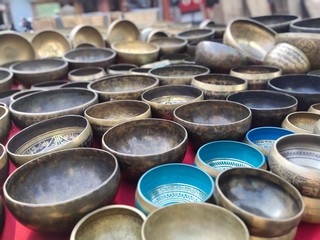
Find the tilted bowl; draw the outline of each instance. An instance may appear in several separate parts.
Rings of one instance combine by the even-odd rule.
[[[117,19],[110,24],[107,31],[107,40],[109,44],[110,45],[111,45],[116,42],[121,41],[134,41],[139,39],[140,33],[140,32],[137,26],[131,21],[123,19]]]
[[[13,83],[13,73],[7,69],[5,68],[0,68],[0,92],[6,91],[10,90]]]
[[[160,54],[161,56],[169,54],[180,53],[184,51],[186,47],[187,43],[187,40],[185,39],[170,37],[163,37],[165,38],[160,38],[152,40],[149,42],[157,45],[160,49]]]
[[[4,106],[0,106],[0,143],[5,144],[10,132],[11,126],[11,115],[9,111],[8,107]]]
[[[85,44],[89,44],[95,47],[101,47],[101,48],[105,47],[105,43],[102,35],[99,31],[98,29],[93,26],[89,25],[79,25],[74,27],[71,31],[68,36],[74,48],[78,47],[80,45]]]
[[[251,19],[255,20],[267,26],[272,29],[278,33],[289,32],[289,28],[291,23],[299,19],[299,17],[294,15],[288,15],[280,14],[278,15],[268,15],[253,17]]]
[[[282,125],[283,128],[290,130],[297,133],[313,133],[314,127],[316,123],[320,120],[320,115],[315,113],[305,112],[300,111],[302,112],[294,112],[290,114],[283,120]]]
[[[2,193],[2,188],[4,183],[9,175],[9,162],[7,152],[5,147],[3,146],[5,145],[0,144],[0,190]],[[1,218],[1,213],[0,216]],[[0,227],[1,229],[1,224]],[[1,208],[0,210],[1,212]]]
[[[106,73],[104,69],[100,67],[84,67],[86,68],[81,68],[75,69],[69,72],[68,75],[68,79],[71,81],[77,82],[84,81],[91,81],[96,80],[105,76],[106,76]]]

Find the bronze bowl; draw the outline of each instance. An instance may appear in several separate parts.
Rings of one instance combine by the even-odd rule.
[[[30,94],[42,91],[44,90],[38,89],[28,89],[26,90],[22,90],[10,96],[10,104],[20,98]]]
[[[10,104],[10,100],[11,96],[21,91],[22,90],[16,89],[15,90],[11,90],[3,92],[0,92],[0,102],[6,105],[7,106],[11,105]]]
[[[278,33],[290,32],[289,31],[289,27],[292,22],[297,20],[300,17],[293,15],[267,15],[263,16],[251,17],[251,19],[255,20],[267,26],[272,29]]]
[[[88,67],[84,68],[81,68],[75,69],[69,72],[68,75],[68,79],[71,81],[77,82],[84,81],[91,81],[96,80],[105,76],[106,76],[106,73],[104,69],[100,67]]]
[[[13,73],[7,69],[5,68],[0,68],[0,92],[6,91],[10,90],[13,83]]]
[[[140,101],[134,100],[118,100],[114,101],[106,102],[94,105],[85,110],[84,114],[87,119],[90,123],[93,130],[94,135],[98,137],[100,140],[104,133],[109,129],[114,126],[128,121],[146,118],[151,118],[151,107],[146,103]]]
[[[197,28],[195,29],[187,30],[183,31],[178,34],[177,35],[178,38],[181,38],[187,40],[189,44],[190,43],[192,44],[202,42],[200,41],[210,40],[214,38],[214,34],[215,32],[213,29],[209,28]]]
[[[6,141],[9,135],[11,127],[11,115],[9,111],[8,107],[4,106],[0,106],[0,143],[5,144]]]
[[[134,41],[139,39],[140,33],[140,32],[137,26],[131,21],[123,19],[119,19],[114,21],[109,25],[107,32],[107,40],[110,46],[114,43],[120,41]]]
[[[79,25],[75,27],[74,27],[69,34],[69,38],[73,46],[73,48],[77,48],[79,45],[84,44],[90,44],[95,47],[101,47],[101,48],[105,47],[105,43],[102,35],[97,28],[94,27],[90,25]]]
[[[65,80],[58,80],[54,81],[44,82],[32,85],[30,89],[33,90],[52,90],[62,88],[60,87],[64,85],[69,82]]]
[[[200,101],[186,104],[179,107],[174,110],[174,120],[186,128],[189,134],[189,139],[196,150],[201,146],[209,142],[219,140],[241,140],[244,136],[246,132],[250,129],[252,117],[251,110],[247,107],[239,103],[222,100],[208,100],[204,101]]]
[[[129,69],[137,68],[137,65],[131,64],[121,63],[117,63],[119,64],[114,64],[110,65],[107,69],[107,73],[110,74],[129,74],[127,73],[131,70]]]
[[[149,27],[141,30],[140,35],[140,40],[144,41],[145,42],[151,42],[153,40],[160,39],[164,38],[169,37],[169,34],[166,32],[162,30],[158,29],[154,29],[150,27]]]
[[[149,74],[149,70],[150,72],[151,68],[145,68],[137,67],[139,68],[134,68],[129,70],[129,74],[138,75],[144,75],[148,76]]]
[[[177,107],[189,102],[193,102],[201,100],[204,98],[202,90],[191,86],[183,85],[170,85],[158,87],[145,91],[141,96],[142,101],[146,102],[151,106],[152,112],[152,116],[157,118],[161,118],[171,120],[173,120],[173,112]]]
[[[313,104],[309,107],[308,112],[310,112],[320,114],[320,102],[318,103]]]
[[[265,126],[275,126],[279,127],[288,114],[296,111],[298,102],[296,98],[288,94],[273,91],[263,90],[249,90],[232,94],[227,97],[227,100],[237,102],[242,104],[246,106],[251,109],[252,115],[252,127]]]
[[[135,100],[139,99],[142,93],[147,90],[155,87],[159,85],[159,81],[156,77],[141,75],[116,75],[114,76],[109,76],[92,82],[88,85],[88,89],[92,90],[98,94],[100,102],[105,102],[111,100],[128,100],[130,99]]]
[[[90,124],[84,117],[75,115],[68,115],[43,121],[32,125],[24,129],[11,138],[8,142],[6,148],[11,161],[17,166],[21,165],[47,153],[54,152],[60,150],[81,147],[91,147],[92,132]]]
[[[264,170],[251,168],[232,168],[220,173],[216,179],[214,195],[217,204],[231,211],[243,220],[247,226],[251,235],[257,237],[269,238],[278,237],[287,234],[300,223],[304,209],[304,205],[301,194],[291,184],[274,174]]]
[[[210,28],[214,30],[215,31],[214,38],[217,39],[222,39],[226,28],[226,25],[224,24],[218,24],[213,21],[209,19],[205,19],[207,20],[203,20],[199,25],[200,28]]]
[[[24,128],[38,122],[60,116],[73,114],[78,115],[83,115],[85,109],[99,102],[97,94],[89,90],[86,89],[66,88],[63,89],[59,89],[46,91],[37,92],[21,98],[12,103],[9,107],[14,122],[19,128]]]
[[[159,119],[140,119],[126,122],[115,126],[109,129],[102,137],[102,147],[116,156],[119,162],[122,173],[128,179],[136,180],[144,173],[153,167],[167,163],[182,162],[186,153],[187,147],[187,132],[181,125],[171,121]]]
[[[179,53],[184,52],[185,49],[187,44],[187,40],[185,39],[170,37],[167,37],[163,38],[155,39],[149,42],[152,43],[156,45],[160,48],[160,56],[170,54]]]
[[[120,172],[116,158],[111,154],[102,150],[90,148],[74,148],[76,149],[63,150],[41,156],[23,165],[13,172],[6,181],[3,188],[6,205],[11,212],[18,221],[27,227],[33,230],[43,232],[54,232],[59,233],[71,230],[80,219],[89,212],[112,202],[117,192],[120,180]]]
[[[284,119],[282,123],[282,127],[291,131],[298,133],[313,133],[314,127],[316,123],[316,122],[320,120],[320,115],[315,113],[300,111],[302,112],[294,112],[290,114]]]
[[[290,25],[290,32],[297,32],[314,33],[320,33],[320,29],[319,26],[320,22],[320,18],[309,18],[307,19],[303,19],[296,21],[292,22]]]
[[[2,189],[3,185],[7,178],[9,174],[9,163],[6,149],[1,143],[0,145],[0,190],[2,193]],[[1,218],[1,214],[0,213],[0,218]],[[1,229],[1,224],[0,227]],[[1,209],[0,210],[1,213]],[[1,205],[0,207],[1,208]],[[0,220],[1,222],[1,219]]]

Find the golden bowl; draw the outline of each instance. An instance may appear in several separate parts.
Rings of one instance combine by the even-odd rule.
[[[137,65],[131,64],[121,63],[117,63],[119,64],[114,64],[110,65],[107,69],[107,73],[110,74],[128,74],[130,70],[130,69],[137,68]]]
[[[284,128],[292,131],[298,133],[313,133],[314,125],[315,127],[316,122],[320,120],[320,115],[315,113],[308,112],[304,112],[300,111],[302,112],[294,112],[290,114],[283,120],[282,124],[282,128]]]
[[[8,107],[4,106],[0,106],[0,143],[5,144],[10,132],[11,126],[11,114],[9,111]]]
[[[107,40],[110,46],[116,42],[121,41],[135,41],[139,39],[140,33],[140,32],[137,26],[131,21],[122,19],[120,19],[113,21],[109,26],[107,32]]]
[[[302,222],[318,224],[320,223],[320,199],[312,198],[304,196],[302,196],[305,206],[305,210],[302,217]]]
[[[187,30],[183,31],[178,34],[177,35],[178,38],[180,38],[184,39],[188,41],[188,43],[193,44],[199,43],[199,42],[213,39],[215,31],[213,29],[207,28],[194,28],[196,29]]]
[[[134,68],[129,70],[129,74],[136,75],[144,75],[149,76],[149,70],[150,72],[151,68],[143,68],[137,67],[139,68]]]
[[[4,183],[9,175],[9,163],[6,149],[1,143],[0,146],[0,190],[2,193],[2,188]],[[1,230],[1,225],[0,228]],[[1,208],[0,210],[1,212]],[[1,218],[1,214],[0,217]],[[1,222],[1,219],[0,220]]]
[[[69,38],[74,48],[78,47],[80,45],[85,44],[89,44],[95,47],[101,47],[101,48],[105,47],[105,43],[102,35],[97,28],[94,27],[90,25],[79,25],[75,27],[74,27],[69,34]]]
[[[69,72],[68,74],[68,78],[69,80],[74,82],[87,81],[91,81],[96,80],[105,76],[106,76],[106,73],[104,69],[100,67],[84,67],[86,68],[81,68],[75,69]]]
[[[308,112],[310,112],[320,114],[320,103],[316,103],[314,104],[313,104],[309,107]]]
[[[13,83],[13,73],[7,69],[5,68],[1,68],[0,66],[0,92],[6,91],[10,90]]]
[[[165,38],[169,37],[169,34],[166,32],[161,30],[150,28],[144,28],[140,33],[140,39],[145,42],[149,42],[153,40]]]
[[[166,55],[171,54],[184,52],[185,49],[187,44],[187,40],[179,38],[169,37],[165,37],[163,38],[155,39],[150,41],[150,43],[152,43],[156,45],[160,48],[160,55]]]

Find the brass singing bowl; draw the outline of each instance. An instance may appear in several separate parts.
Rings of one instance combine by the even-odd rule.
[[[151,68],[143,68],[137,67],[139,68],[134,68],[129,70],[129,74],[136,75],[144,75],[149,76],[149,70],[150,72]]]
[[[0,143],[5,144],[6,141],[9,135],[11,126],[11,115],[9,111],[8,107],[4,106],[0,106]]]
[[[290,184],[278,176],[265,170],[250,168],[232,168],[220,173],[216,179],[214,195],[217,204],[231,211],[243,220],[249,229],[250,235],[258,237],[269,238],[281,236],[287,234],[300,223],[304,209],[304,205],[301,194]]]
[[[204,98],[205,100],[214,99],[221,99],[225,100],[227,96],[233,93],[245,90],[247,89],[248,85],[246,80],[236,77],[231,76],[226,74],[207,74],[209,75],[196,76],[192,79],[191,84],[191,85],[200,89],[204,92]]]
[[[320,200],[315,198],[305,197],[307,196],[302,196],[305,206],[305,210],[302,217],[302,222],[319,224],[320,222]]]
[[[214,38],[215,31],[213,29],[207,28],[195,28],[197,29],[186,30],[181,32],[177,34],[177,37],[180,38],[184,39],[188,41],[188,43],[193,43],[193,44],[201,42],[201,41],[210,40]]]
[[[60,233],[66,231],[70,231],[80,219],[88,213],[106,204],[110,204],[114,199],[117,192],[120,180],[120,171],[117,160],[113,155],[103,150],[91,148],[75,148],[73,149],[63,150],[41,156],[23,165],[13,172],[6,181],[3,188],[6,205],[11,212],[18,221],[30,229],[41,232],[51,232]]]
[[[128,74],[130,70],[130,69],[137,68],[137,65],[131,64],[121,63],[117,63],[119,64],[114,64],[110,65],[107,69],[107,73],[110,74]]]
[[[114,126],[128,121],[146,118],[151,118],[151,108],[148,104],[141,101],[133,100],[119,100],[115,101],[106,102],[94,105],[85,110],[84,115],[90,123],[93,131],[94,135],[101,140],[101,138],[105,132],[109,129]]]
[[[22,90],[10,96],[10,104],[20,98],[28,95],[34,93],[39,92],[44,90],[42,89],[29,89],[25,90]]]
[[[22,62],[17,63],[11,66],[10,69],[13,72],[15,81],[21,84],[25,87],[30,88],[30,86],[36,84],[44,82],[60,80],[64,78],[68,73],[68,64],[66,61],[57,59],[42,59],[38,60],[33,60]]]
[[[250,19],[240,18],[229,22],[229,24],[227,25],[223,40],[224,44],[231,46],[239,50],[253,61],[256,63],[261,63],[264,59],[268,52],[273,48],[275,44],[275,40],[276,32],[262,24],[257,21]]]
[[[2,188],[4,183],[9,175],[9,164],[7,152],[5,147],[1,144],[0,145],[0,191],[2,191]],[[0,210],[1,212],[1,208]],[[1,218],[1,214],[0,216]],[[1,225],[0,227],[1,229]]]
[[[309,107],[308,112],[310,112],[320,114],[320,103],[316,103],[314,104],[313,104]]]
[[[212,204],[204,203],[183,203],[179,204],[173,204],[157,210],[151,213],[143,224],[142,227],[142,240],[178,240],[182,239],[186,240],[201,239],[213,239],[213,235],[215,240],[249,240],[249,233],[247,228],[241,219],[229,211],[221,207]],[[187,226],[193,226],[191,227],[186,227]]]
[[[320,135],[303,133],[305,134],[296,134],[284,136],[276,141],[272,146],[269,158],[269,163],[271,171],[278,175],[289,182],[300,191],[302,195],[313,198],[320,198],[320,193],[319,189],[320,183],[318,158],[320,155]]]
[[[222,39],[226,28],[226,25],[224,24],[217,24],[213,21],[209,19],[205,19],[207,20],[203,20],[199,25],[200,28],[210,28],[214,30],[215,31],[214,38],[217,39]]]
[[[13,83],[13,73],[7,69],[5,68],[1,68],[0,66],[0,92],[6,91],[10,90]]]
[[[289,32],[289,27],[292,22],[298,20],[299,18],[298,16],[292,15],[286,15],[280,14],[282,15],[265,15],[263,16],[251,17],[251,19],[255,20],[267,26],[272,29],[278,33],[282,33]]]
[[[247,80],[248,84],[248,89],[251,90],[261,90],[266,89],[268,80],[282,75],[282,72],[280,68],[270,66],[262,65],[249,65],[251,66],[246,66],[236,67],[232,69],[231,68],[230,75],[233,76]]]
[[[101,47],[101,48],[105,47],[105,43],[102,35],[98,29],[90,25],[78,25],[72,29],[68,36],[72,44],[73,48],[75,48],[80,45],[85,44],[90,44],[94,46],[95,47]]]
[[[71,233],[70,240],[93,239],[120,239],[141,240],[141,231],[142,225],[146,218],[146,217],[142,212],[135,208],[129,206],[123,205],[111,205],[104,207],[100,208],[86,215],[76,224]]]
[[[320,18],[309,18],[307,19],[303,19],[295,21],[290,24],[290,32],[297,32],[314,33],[320,33],[319,22],[320,24]]]
[[[32,85],[30,89],[35,90],[52,90],[62,88],[60,87],[69,82],[65,80],[58,80],[56,81],[44,82]]]
[[[109,25],[107,32],[107,40],[110,46],[116,42],[121,41],[135,41],[139,39],[140,33],[140,32],[137,26],[131,21],[123,19],[119,19],[114,21]]]
[[[38,58],[43,58],[62,57],[66,52],[71,50],[71,45],[68,39],[63,35],[57,31],[53,30],[44,30],[44,31],[37,32],[33,38],[32,37],[31,43],[35,51],[37,59]]]
[[[166,55],[171,54],[184,52],[185,49],[187,44],[187,40],[185,39],[170,37],[162,37],[164,38],[155,39],[150,41],[150,43],[152,43],[156,45],[160,48],[160,55]]]
[[[318,120],[320,120],[320,115],[315,113],[300,111],[302,112],[294,112],[290,114],[283,120],[282,125],[283,128],[290,130],[297,133],[313,133],[313,130],[315,125]]]
[[[11,102],[10,103],[11,96],[21,91],[22,90],[16,89],[15,90],[11,90],[3,92],[0,92],[0,102],[4,104],[8,107],[9,106]]]
[[[13,31],[1,31],[0,36],[0,40],[1,44],[0,49],[1,54],[0,61],[0,65],[8,64],[14,62],[31,60],[35,58],[35,52],[33,47],[29,41],[24,37],[17,33]]]
[[[315,134],[319,134],[320,136],[320,121],[319,119],[315,125],[314,124],[313,133]]]
[[[104,69],[100,67],[84,67],[86,68],[81,68],[75,69],[69,72],[68,74],[68,78],[69,80],[74,82],[87,81],[91,81],[96,80],[105,76],[106,76],[106,73]]]
[[[140,39],[143,41],[147,42],[151,42],[153,40],[164,38],[170,37],[168,36],[170,35],[166,32],[162,30],[158,29],[153,29],[152,27],[148,27],[141,30],[140,35]]]

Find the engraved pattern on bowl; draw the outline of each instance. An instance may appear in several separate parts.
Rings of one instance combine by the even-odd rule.
[[[223,171],[231,168],[240,167],[250,168],[254,168],[254,166],[253,165],[239,159],[231,158],[215,158],[206,162],[209,166],[219,171]]]

